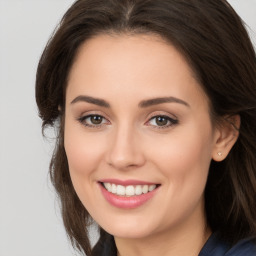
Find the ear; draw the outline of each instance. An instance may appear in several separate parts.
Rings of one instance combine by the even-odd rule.
[[[215,129],[214,146],[212,154],[212,159],[216,161],[221,161],[225,159],[229,153],[233,146],[237,140],[239,135],[240,121],[240,116],[238,115],[234,115],[232,116],[224,117],[224,119],[221,124],[218,125]]]

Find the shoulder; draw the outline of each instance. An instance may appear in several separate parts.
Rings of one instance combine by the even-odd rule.
[[[92,255],[95,256],[113,256],[117,255],[117,252],[113,236],[110,235],[106,233],[104,233],[100,238],[94,247],[92,251]]]
[[[213,234],[206,243],[202,249],[199,255],[200,256],[256,256],[256,244],[251,240],[253,239],[245,239],[240,241],[235,245],[231,247],[230,247],[219,239],[218,238],[216,234]]]
[[[256,244],[250,239],[245,239],[247,240],[243,240],[236,244],[235,246],[228,250],[225,256],[256,256]]]

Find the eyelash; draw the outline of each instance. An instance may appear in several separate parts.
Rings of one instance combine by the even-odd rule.
[[[96,114],[92,114],[90,115],[83,116],[79,118],[78,117],[78,121],[85,126],[91,128],[100,128],[107,123],[109,123],[109,121],[101,115]],[[86,119],[89,119],[93,117],[103,118],[102,119],[102,120],[106,120],[108,122],[104,123],[101,123],[97,125],[93,124],[90,124],[86,123]]]
[[[85,126],[91,128],[101,128],[102,126],[110,123],[108,120],[101,115],[93,114],[89,115],[83,116],[79,118],[78,117],[78,121]],[[155,129],[165,129],[178,124],[180,122],[177,120],[165,115],[156,115],[152,117],[145,123],[148,127],[149,126],[151,125],[149,123],[153,120],[155,120],[156,123],[156,118],[160,118],[165,119],[168,123],[168,125],[158,126],[160,125],[153,125],[151,126]],[[107,122],[96,124],[90,124],[85,121],[93,117],[96,118],[103,118],[101,119],[106,121]]]
[[[153,128],[158,129],[165,129],[178,124],[179,123],[177,119],[172,118],[166,115],[156,115],[152,117],[149,119],[150,120],[146,122],[146,125],[148,125],[150,121],[155,120],[156,123],[156,119],[159,118],[165,119],[168,123],[168,125],[158,126],[160,125],[152,125]]]

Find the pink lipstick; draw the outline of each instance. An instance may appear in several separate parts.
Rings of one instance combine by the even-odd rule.
[[[142,205],[154,197],[160,185],[149,182],[134,180],[130,180],[122,181],[114,179],[99,180],[99,184],[102,194],[107,201],[112,205],[119,208],[128,209],[136,208]]]

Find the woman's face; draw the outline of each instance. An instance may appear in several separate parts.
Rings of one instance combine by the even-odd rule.
[[[77,194],[87,210],[100,226],[117,237],[140,238],[159,233],[184,228],[197,228],[204,220],[204,199],[203,195],[209,167],[215,147],[217,132],[212,125],[209,114],[208,100],[185,60],[174,47],[154,35],[118,36],[99,35],[86,42],[81,48],[70,73],[66,95],[65,130],[64,138],[71,178]]]

